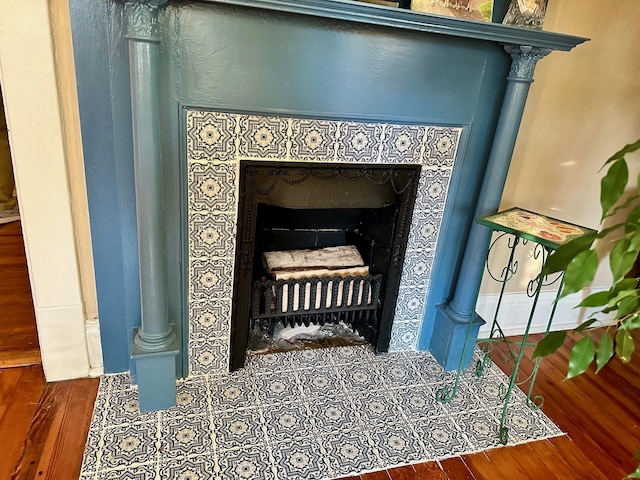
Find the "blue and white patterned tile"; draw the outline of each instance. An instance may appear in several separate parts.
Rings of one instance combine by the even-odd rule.
[[[393,424],[377,425],[368,430],[370,437],[378,452],[382,465],[387,467],[402,464],[410,463],[426,459],[426,453],[417,437],[407,423],[402,422]]]
[[[309,369],[298,370],[297,374],[304,396],[312,398],[326,398],[343,394],[343,390],[340,380],[341,375],[332,367],[320,367],[316,369],[313,368]]]
[[[150,464],[132,466],[117,470],[99,472],[95,480],[148,480],[158,478],[156,477],[157,463],[148,463]]]
[[[368,435],[364,432],[356,430],[357,431],[343,432],[334,434],[330,434],[321,438],[323,445],[327,452],[332,471],[332,475],[336,477],[351,475],[355,475],[361,472],[379,469],[383,467],[374,453],[369,440]]]
[[[394,320],[394,324],[397,322],[422,323],[426,301],[426,292],[424,287],[418,287],[402,286],[399,290],[396,305]]]
[[[468,411],[459,413],[455,415],[450,415],[456,425],[466,437],[473,448],[478,450],[500,446],[499,431],[499,422],[493,414],[485,410],[479,410],[470,412]]]
[[[314,420],[317,429],[320,434],[326,434],[334,432],[341,432],[360,428],[360,424],[356,413],[356,409],[345,396],[332,397],[330,402],[327,402],[325,398],[321,398],[309,399],[308,406]]]
[[[389,124],[385,125],[384,140],[382,149],[381,160],[384,163],[398,163],[402,164],[411,163],[419,163],[422,155],[422,146],[425,135],[425,127],[412,125],[397,125]]]
[[[510,405],[508,409],[505,424],[509,429],[509,442],[524,442],[550,435],[558,435],[562,433],[540,410],[534,410],[523,403],[515,405]],[[501,410],[489,409],[497,419],[501,414]],[[555,428],[549,428],[549,423]]]
[[[259,400],[262,405],[266,406],[277,403],[298,401],[302,395],[294,372],[278,372],[280,373],[256,375],[255,380],[256,388],[260,393]]]
[[[288,156],[287,148],[288,130],[289,119],[285,117],[249,116],[242,115],[237,117],[240,125],[241,134],[241,140],[239,148],[239,155],[246,157],[255,157],[263,159],[282,159]]]
[[[246,356],[245,366],[248,370],[257,375],[266,373],[287,372],[293,369],[291,362],[291,355],[281,353],[269,354],[254,354],[249,352]]]
[[[189,374],[195,376],[209,374],[224,374],[229,372],[229,361],[230,347],[228,338],[209,338],[205,336],[199,336],[191,335],[189,345]]]
[[[429,282],[431,275],[435,251],[408,251],[403,266],[401,280],[401,291],[409,287],[418,287],[423,289],[423,296],[426,295],[425,289]]]
[[[441,167],[453,167],[462,130],[462,128],[450,127],[427,127],[427,136],[426,149],[423,162],[427,165]]]
[[[204,336],[223,338],[229,335],[231,319],[231,299],[218,299],[216,300],[204,300],[200,302],[191,302],[189,308],[189,327],[190,333],[197,337]]]
[[[209,480],[215,478],[215,464],[211,454],[186,457],[166,460],[159,463],[159,479],[186,480]]]
[[[462,432],[453,424],[451,419],[447,416],[442,416],[438,417],[431,417],[427,419],[422,419],[412,423],[413,428],[421,439],[426,450],[427,458],[440,458],[458,455],[467,452],[476,450],[471,446]]]
[[[379,160],[382,130],[383,130],[382,124],[355,123],[345,122],[340,125],[340,135],[338,147],[337,158],[341,161],[350,162],[377,163]]]
[[[221,477],[225,480],[275,480],[274,466],[271,462],[268,454],[266,444],[249,449],[241,449],[228,451],[221,455],[219,460]]]
[[[189,214],[189,253],[191,257],[232,257],[235,252],[236,221],[233,213],[222,213],[218,214],[210,213],[196,213]]]
[[[160,443],[161,459],[175,458],[187,455],[199,455],[210,454],[213,447],[208,414],[200,416],[184,416],[166,417],[161,421],[160,438]]]
[[[81,469],[81,474],[89,474],[96,471],[98,468],[98,453],[102,450],[101,441],[102,428],[92,426],[89,430],[85,445]]]
[[[215,428],[215,437],[216,447],[218,452],[238,448],[246,448],[257,445],[262,445],[265,441],[260,414],[257,409],[245,409],[236,411],[218,412],[213,415],[213,421]]]
[[[444,207],[451,175],[451,171],[447,170],[433,170],[423,169],[421,173],[418,188],[416,209],[428,209],[422,206],[427,206],[436,210],[443,210]]]
[[[262,409],[266,427],[266,432],[270,443],[311,436],[313,433],[313,426],[312,419],[303,403],[289,403],[287,404],[271,405],[264,405]]]
[[[226,375],[210,376],[208,380],[211,393],[211,400],[212,410],[215,412],[257,407],[256,390],[253,381],[253,377],[242,372]]]
[[[336,136],[338,128],[338,122],[322,120],[298,119],[291,119],[292,125],[292,132],[290,156],[292,160],[303,161],[334,161],[335,157],[336,143]]]
[[[235,139],[236,115],[225,113],[188,110],[186,114],[187,148],[188,161],[207,160],[225,161],[234,160],[236,155]]]
[[[398,352],[406,350],[415,350],[417,345],[418,337],[421,324],[412,322],[401,322],[397,321],[393,323],[392,330],[391,340],[389,348],[389,352]]]
[[[190,259],[189,264],[190,296],[191,300],[209,300],[219,298],[232,298],[232,286],[234,262],[232,258],[215,258],[206,260],[194,259]]]
[[[206,211],[215,211],[232,212],[236,210],[236,164],[190,164],[188,167],[188,209],[190,213]]]
[[[100,470],[122,467],[125,467],[134,463],[143,463],[156,460],[157,448],[156,440],[158,427],[157,422],[152,423],[147,423],[131,425],[118,426],[105,430],[104,435],[104,445],[102,449],[102,454],[99,465]]]
[[[158,412],[147,412],[141,413],[138,398],[138,391],[132,389],[118,392],[114,392],[110,395],[106,409],[106,425],[111,426],[127,424],[155,422],[158,418]]]
[[[321,445],[313,438],[307,438],[298,440],[294,442],[285,442],[272,446],[278,477],[290,480],[316,480],[330,477],[329,465],[325,462],[327,456],[322,450]]]
[[[448,402],[444,402],[443,405],[449,414],[454,415],[466,412],[475,412],[484,408],[474,389],[465,381],[460,381],[455,396]],[[438,386],[434,386],[434,391],[438,392],[445,385],[451,389],[454,387],[454,380],[449,383]]]
[[[122,373],[105,375],[105,378],[107,378],[109,383],[109,393],[124,391],[129,390],[136,387],[128,372]],[[102,386],[102,380],[101,383]]]
[[[420,362],[415,362],[414,366],[418,369],[420,374],[427,384],[438,388],[455,380],[456,371],[445,371],[442,366],[439,365],[435,359],[431,359]]]
[[[292,368],[296,369],[305,368],[315,368],[327,366],[331,364],[329,356],[332,354],[327,349],[323,348],[315,348],[311,349],[306,349],[289,352],[288,355]]]
[[[391,353],[373,364],[380,373],[386,387],[390,389],[424,384],[424,382],[418,371],[410,363],[403,361],[404,357],[396,353]]]
[[[364,425],[378,425],[392,419],[402,418],[400,408],[393,400],[388,391],[378,391],[362,392],[352,396],[352,401],[361,420]]]
[[[189,379],[178,381],[176,387],[176,406],[162,411],[162,418],[183,415],[196,415],[201,416],[208,415],[208,396],[206,381],[204,375],[199,377],[190,377]]]
[[[414,211],[407,246],[408,250],[435,250],[439,231],[442,219],[442,212],[428,210]]]
[[[383,386],[382,379],[379,373],[369,365],[354,364],[349,368],[342,371],[341,380],[348,391],[357,394],[356,392],[369,391],[379,391]]]
[[[366,364],[376,357],[372,347],[369,344],[365,345],[334,347],[327,350],[330,354],[329,361],[335,366],[350,365],[354,363],[361,364]]]
[[[410,421],[445,415],[445,409],[441,403],[435,398],[435,393],[429,386],[424,385],[420,386],[416,386],[396,389],[390,392],[393,399],[399,406],[406,419]]]

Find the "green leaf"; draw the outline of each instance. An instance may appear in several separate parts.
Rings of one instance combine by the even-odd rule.
[[[627,363],[631,360],[631,356],[635,348],[634,340],[629,330],[625,329],[618,329],[616,336],[616,353],[623,363]]]
[[[608,331],[605,331],[600,338],[596,351],[595,355],[597,367],[596,372],[597,373],[607,364],[613,355],[614,344],[612,336],[610,335]]]
[[[627,318],[622,322],[618,328],[619,330],[621,329],[628,330],[632,330],[640,328],[640,315],[636,314]]]
[[[583,331],[595,323],[598,322],[598,318],[591,318],[581,324],[572,331],[576,332],[580,332]]]
[[[620,292],[624,290],[634,290],[638,288],[638,279],[632,278],[624,278],[614,285],[609,291],[609,297],[612,298]]]
[[[577,342],[572,349],[570,356],[568,368],[567,379],[572,378],[585,372],[594,358],[595,352],[595,347],[593,341],[590,336],[585,336]]]
[[[618,306],[618,310],[616,316],[619,319],[625,317],[633,312],[638,310],[638,306],[640,301],[636,294],[635,296],[628,296],[621,300]]]
[[[640,221],[640,204],[636,206],[635,206],[628,214],[626,218],[626,224],[631,223],[638,224]]]
[[[614,281],[615,282],[622,278],[633,266],[637,257],[637,251],[630,250],[630,242],[628,238],[623,238],[617,242],[612,249],[609,256],[610,266]]]
[[[566,331],[549,332],[537,345],[534,351],[532,358],[535,358],[548,355],[554,352],[563,344],[566,337]]]
[[[628,181],[628,168],[625,160],[622,158],[615,161],[609,168],[608,172],[601,180],[601,186],[600,201],[602,209],[602,219],[604,219],[609,211],[616,203],[620,198],[623,193]]]
[[[601,291],[590,295],[583,300],[576,308],[581,307],[595,307],[602,306],[607,304],[609,299],[609,291]]]
[[[612,210],[608,212],[605,218],[608,217],[615,215],[617,212],[628,207],[636,200],[640,198],[640,194],[636,194],[629,196],[624,202],[618,205]]]
[[[549,274],[565,270],[571,261],[573,259],[582,252],[589,249],[595,240],[598,232],[591,232],[583,236],[570,241],[565,244],[560,246],[554,253],[550,255],[545,264],[541,275],[545,276]]]
[[[618,308],[618,304],[625,298],[637,295],[636,289],[631,289],[629,290],[623,290],[619,292],[612,298],[611,298],[607,304],[608,309],[605,309],[604,313],[607,313]]]
[[[578,291],[588,284],[593,280],[598,264],[598,260],[596,252],[592,250],[588,250],[580,253],[568,264],[564,278],[564,285],[561,296],[565,296]]]
[[[634,472],[623,478],[628,479],[640,478],[640,465],[639,465]]]
[[[622,149],[617,152],[606,161],[604,165],[606,165],[614,161],[624,158],[625,155],[640,149],[640,139],[633,143],[625,145]]]

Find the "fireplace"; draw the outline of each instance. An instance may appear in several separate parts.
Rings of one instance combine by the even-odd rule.
[[[188,348],[190,374],[219,373],[243,366],[253,298],[253,283],[262,277],[261,253],[268,250],[311,248],[355,243],[375,275],[381,275],[379,308],[373,313],[373,329],[365,335],[378,351],[416,350],[439,230],[462,127],[378,123],[223,112],[189,109],[185,110],[188,174],[189,286],[189,327]]]
[[[233,301],[231,323],[231,369],[243,367],[248,335],[257,328],[271,332],[276,325],[345,324],[362,336],[381,353],[388,350],[401,275],[421,165],[382,165],[263,162],[241,161],[239,181],[239,210]],[[267,252],[275,258],[298,253],[300,258],[322,252],[328,258],[348,251],[360,261],[355,269],[317,269],[319,260],[315,260],[316,270],[307,270],[310,274],[294,272],[301,266],[294,261],[282,274],[289,279],[270,279],[264,257]],[[342,267],[348,267],[354,264],[352,259]]]

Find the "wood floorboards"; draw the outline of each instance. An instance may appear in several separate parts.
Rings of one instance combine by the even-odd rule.
[[[13,222],[0,225],[0,368],[36,365],[41,363],[33,303],[32,299],[20,222]]]

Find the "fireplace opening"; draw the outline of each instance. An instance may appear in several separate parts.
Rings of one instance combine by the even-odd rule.
[[[333,346],[339,337],[348,344],[368,342],[380,353],[388,350],[401,272],[420,170],[418,165],[349,165],[242,161],[240,165],[239,212],[231,332],[231,369],[243,367],[247,347],[264,351],[279,350],[283,343],[271,342],[275,333],[288,344],[295,327],[302,327],[302,336],[317,330],[316,337],[330,339],[315,346]],[[288,271],[275,272],[267,257],[302,259],[302,264],[287,264]],[[329,264],[317,264],[319,258],[329,258]]]

